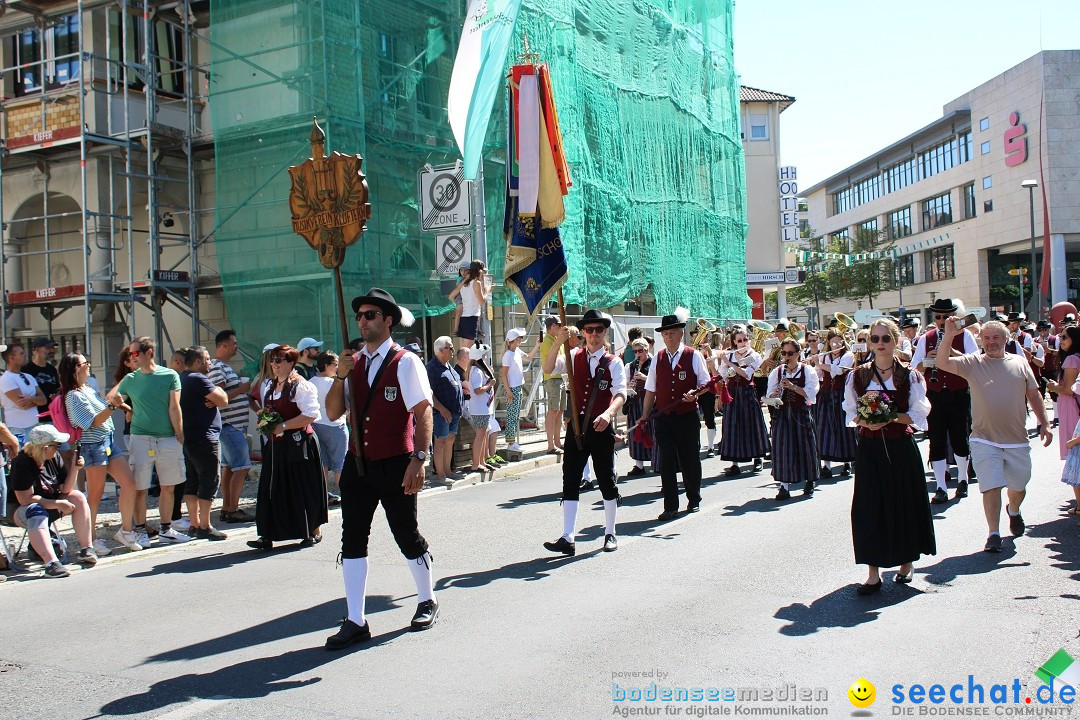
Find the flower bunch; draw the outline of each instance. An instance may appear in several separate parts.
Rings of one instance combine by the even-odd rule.
[[[283,421],[282,416],[274,410],[262,409],[257,413],[257,426],[264,434],[270,429]]]
[[[887,393],[878,391],[868,391],[857,401],[857,416],[869,424],[887,423],[896,420],[898,415],[894,408],[891,400]]]

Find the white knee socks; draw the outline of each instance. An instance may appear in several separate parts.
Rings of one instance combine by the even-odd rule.
[[[716,429],[712,428],[713,429],[707,429],[707,446],[705,447],[711,448],[715,445]]]
[[[610,500],[606,499],[603,501],[605,514],[605,534],[610,535],[615,535],[617,507],[617,500],[613,499]]]
[[[642,460],[635,460],[635,466],[641,469],[644,469],[644,461]]]
[[[348,610],[348,619],[362,628],[366,622],[365,617],[366,584],[368,572],[368,557],[348,558],[342,560],[342,566]]]
[[[935,460],[930,462],[935,478],[937,484],[937,488],[943,491],[947,491],[946,479],[947,469],[947,460]]]
[[[831,470],[831,461],[824,460],[826,461],[822,461],[822,466],[826,469]]]
[[[587,481],[591,481],[591,459],[587,461],[587,462],[583,469],[583,480]]]
[[[426,552],[418,558],[407,560],[416,585],[418,602],[423,602],[434,599],[432,580],[431,563],[432,558],[428,552]]]
[[[954,455],[958,470],[958,477],[957,475],[958,482],[968,482],[968,477],[969,457]]]
[[[564,534],[561,536],[570,542],[574,542],[574,538],[576,521],[576,516],[578,508],[578,501],[565,500],[563,503],[564,525]]]

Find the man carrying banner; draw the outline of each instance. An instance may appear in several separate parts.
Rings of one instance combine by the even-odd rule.
[[[574,538],[581,480],[586,463],[591,457],[595,476],[603,497],[605,520],[604,552],[612,552],[618,548],[615,533],[618,494],[614,464],[615,435],[612,422],[626,400],[626,378],[623,360],[606,351],[605,338],[612,321],[610,315],[590,308],[576,324],[584,336],[584,346],[572,350],[570,354],[579,423],[582,433],[580,441],[575,436],[571,425],[564,440],[563,473],[563,498],[564,532],[555,542],[544,542],[544,547],[550,551],[572,556],[576,552]],[[560,351],[569,338],[569,331],[563,326],[557,335],[558,341],[544,358],[543,372],[555,373]]]

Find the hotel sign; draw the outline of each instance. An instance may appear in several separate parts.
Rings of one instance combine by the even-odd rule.
[[[795,242],[798,240],[799,221],[797,171],[795,166],[784,166],[779,168],[780,221],[781,237],[783,243]]]

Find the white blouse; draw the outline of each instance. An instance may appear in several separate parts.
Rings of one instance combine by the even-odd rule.
[[[845,351],[838,359],[834,359],[834,356],[830,353],[826,353],[821,362],[819,362],[818,367],[823,376],[826,372],[834,377],[841,374],[846,370],[854,369],[855,359],[854,354],[849,351]]]
[[[779,366],[769,374],[768,386],[766,396],[771,397],[776,390],[781,387],[781,380],[797,376],[801,368],[805,377],[805,382],[803,389],[806,394],[806,405],[813,405],[816,401],[816,397],[819,387],[819,379],[816,370],[812,367],[800,363],[799,367],[792,373],[787,372],[786,365]]]
[[[311,418],[314,422],[322,418],[317,389],[310,381],[299,379],[293,398],[302,415]],[[260,400],[265,397],[273,381],[268,379],[263,384],[260,394]],[[281,389],[271,395],[271,399],[278,400],[281,396]]]
[[[910,374],[908,409],[905,413],[911,418],[913,427],[919,430],[925,431],[927,427],[927,417],[931,409],[930,403],[926,398],[926,387],[922,376],[919,372],[912,370]],[[845,387],[845,397],[843,405],[846,414],[847,426],[856,427],[857,405],[858,398],[855,391],[854,384],[855,373],[849,373]],[[885,389],[873,378],[866,390],[876,390],[895,391],[896,387],[891,376],[885,382]]]
[[[763,357],[758,353],[751,349],[744,356],[740,356],[737,351],[724,351],[721,356],[721,360],[723,365],[722,372],[725,378],[734,376],[737,374],[733,368],[737,366],[742,368],[746,373],[747,378],[753,375],[763,361]]]

